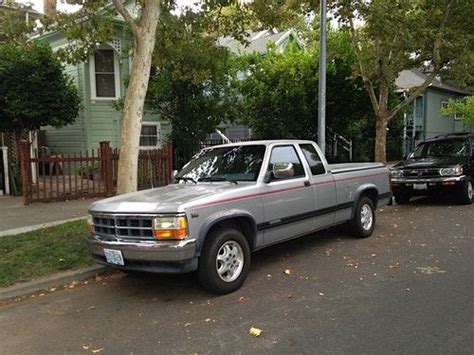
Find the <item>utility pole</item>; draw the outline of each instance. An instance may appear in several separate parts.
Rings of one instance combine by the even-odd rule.
[[[318,102],[318,143],[322,151],[325,153],[326,139],[326,40],[327,4],[327,0],[320,0],[320,43],[319,66],[319,79]]]

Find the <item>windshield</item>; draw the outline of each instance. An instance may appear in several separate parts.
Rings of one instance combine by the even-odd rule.
[[[464,139],[451,139],[447,140],[443,140],[421,143],[414,151],[410,156],[410,158],[415,159],[419,159],[431,157],[454,156],[463,156],[467,154],[469,148]]]
[[[187,164],[183,168],[176,177],[177,180],[190,179],[196,181],[256,181],[258,177],[263,160],[265,149],[265,145],[245,145],[241,146],[236,146],[212,148],[205,149],[199,153]]]

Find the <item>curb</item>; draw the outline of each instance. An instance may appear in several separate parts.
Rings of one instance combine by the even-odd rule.
[[[110,269],[99,265],[95,265],[90,267],[57,274],[44,278],[23,283],[6,288],[0,290],[0,301],[18,297],[55,287],[59,287],[74,281],[80,281],[110,272]]]
[[[80,217],[73,218],[57,221],[44,223],[36,225],[29,226],[0,231],[0,237],[17,235],[50,227],[63,224],[66,223],[85,219],[87,217],[84,216]]]

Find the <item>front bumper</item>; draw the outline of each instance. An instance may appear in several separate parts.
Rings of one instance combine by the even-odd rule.
[[[196,239],[188,239],[180,241],[130,241],[106,240],[97,235],[93,235],[86,238],[89,249],[95,261],[99,263],[121,269],[134,270],[157,272],[167,272],[171,273],[192,271],[197,268],[196,243]],[[106,263],[104,249],[121,250],[125,265],[123,266],[114,265]]]
[[[391,178],[391,188],[394,193],[400,192],[405,193],[411,193],[415,195],[424,195],[428,194],[441,192],[445,190],[450,190],[454,188],[457,188],[463,185],[466,179],[466,175],[460,175],[462,176],[445,177],[423,178]],[[427,187],[424,189],[418,189],[414,187],[417,186],[424,185]]]

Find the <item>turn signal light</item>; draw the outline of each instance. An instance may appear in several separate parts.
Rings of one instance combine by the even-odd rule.
[[[188,235],[188,225],[187,220],[185,216],[162,216],[156,217],[153,221],[153,234],[156,239],[185,239]]]

